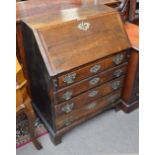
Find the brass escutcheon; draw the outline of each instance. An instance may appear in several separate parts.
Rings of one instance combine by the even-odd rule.
[[[90,23],[86,22],[83,22],[82,20],[82,22],[78,24],[78,28],[83,31],[87,31],[90,27]]]

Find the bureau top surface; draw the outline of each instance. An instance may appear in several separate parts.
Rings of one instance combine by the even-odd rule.
[[[48,71],[51,76],[54,76],[59,74],[70,70],[83,65],[97,60],[107,56],[121,51],[130,48],[130,44],[123,25],[122,21],[118,12],[113,9],[103,5],[97,5],[93,6],[85,7],[62,10],[55,13],[50,12],[33,17],[27,18],[24,21],[33,32],[41,54],[47,67]]]
[[[59,10],[70,8],[76,8],[85,6],[89,5],[106,4],[114,4],[120,2],[120,0],[86,0],[30,0],[26,1],[21,1],[16,3],[16,21],[18,22],[22,19],[26,17],[34,16],[40,14],[47,12],[52,10],[53,12]]]
[[[93,16],[106,13],[116,12],[117,11],[113,9],[104,5],[87,5],[87,6],[76,8],[63,9],[55,11],[52,11],[52,10],[41,14],[29,17],[25,17],[23,20],[33,29],[43,29],[46,27],[58,26],[58,24],[63,24],[67,22],[83,19],[86,19]]]

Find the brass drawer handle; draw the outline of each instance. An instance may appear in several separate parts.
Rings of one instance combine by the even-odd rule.
[[[89,92],[88,97],[95,97],[98,93],[98,91],[96,90],[92,90],[94,91]]]
[[[72,111],[74,107],[74,103],[69,103],[71,104],[68,104],[63,107],[62,106],[62,111],[66,113],[68,113]]]
[[[63,99],[67,100],[71,99],[71,98],[73,94],[73,92],[72,91],[68,91],[64,93],[62,97]]]
[[[89,104],[89,106],[88,104],[86,108],[89,110],[95,109],[96,105],[97,107],[97,102],[93,102]]]
[[[90,68],[90,72],[92,73],[96,73],[100,70],[101,66],[97,64],[95,65],[94,66]]]
[[[121,82],[120,81],[116,81],[114,82],[113,82],[111,86],[113,90],[115,90],[119,88],[121,84]]]
[[[68,84],[69,84],[73,83],[75,78],[76,78],[76,73],[72,73],[67,75],[64,77],[64,82]]]
[[[89,82],[90,85],[95,85],[101,80],[99,79],[101,78],[97,77],[95,78],[94,78],[91,80]]]
[[[116,70],[113,74],[114,77],[120,77],[123,71],[120,69],[118,70]]]
[[[124,59],[124,55],[122,54],[117,54],[113,60],[113,61],[116,65],[120,64],[123,60]]]
[[[111,104],[118,100],[120,97],[117,93],[116,95],[111,96],[109,99],[109,103]]]
[[[83,31],[87,31],[90,27],[90,23],[86,22],[82,22],[78,24],[78,28]]]
[[[67,119],[66,120],[65,119],[63,123],[64,125],[65,126],[69,126],[71,123],[71,121]]]

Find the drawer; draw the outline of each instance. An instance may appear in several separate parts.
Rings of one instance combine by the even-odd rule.
[[[115,104],[115,102],[119,100],[121,95],[121,89],[120,89],[116,91],[115,91],[112,93],[106,96],[102,97],[97,100],[83,105],[82,102],[79,103],[78,108],[70,113],[64,114],[58,117],[56,117],[56,128],[58,129],[62,129],[60,128],[66,127],[70,125],[74,122],[78,120],[86,117],[90,115],[99,111],[101,111],[101,109],[103,109],[108,106],[111,106]]]
[[[108,70],[100,73],[90,78],[86,79],[81,82],[76,83],[71,86],[63,88],[63,89],[57,91],[54,96],[55,96],[55,102],[57,102],[57,103],[69,100],[79,94],[83,92],[93,88],[103,83],[107,82],[116,78],[120,77],[120,76],[125,74],[127,70],[127,63],[125,63],[123,64]]]
[[[60,88],[68,86],[74,83],[82,80],[92,76],[112,67],[114,67],[123,63],[127,61],[127,53],[126,51],[116,54],[112,55],[105,58],[96,62],[90,64],[78,69],[73,71],[69,73],[58,77],[58,88]]]
[[[122,77],[107,83],[99,86],[84,93],[80,94],[80,95],[75,97],[68,101],[64,102],[61,104],[55,105],[55,115],[57,116],[70,113],[81,106],[83,106],[85,104],[95,100],[112,92],[121,88],[123,84],[124,80],[124,76],[122,76]]]

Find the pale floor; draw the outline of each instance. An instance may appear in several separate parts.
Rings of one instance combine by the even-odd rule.
[[[139,142],[139,110],[136,110],[129,114],[125,114],[123,111],[115,112],[114,110],[110,110],[110,111],[103,113],[96,117],[80,125],[71,131],[63,137],[62,142],[62,143],[56,146],[53,145],[50,140],[48,135],[42,136],[44,137],[39,138],[39,142],[40,140],[44,148],[40,151],[36,150],[32,144],[32,143],[28,144],[21,148],[17,149],[17,155],[104,155],[109,154],[116,155],[138,155],[139,149],[138,140]]]

